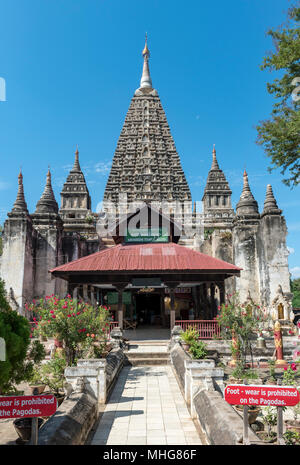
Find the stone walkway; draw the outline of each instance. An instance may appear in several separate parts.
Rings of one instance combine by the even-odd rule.
[[[160,366],[124,367],[120,375],[93,437],[91,441],[91,445],[136,445],[140,444],[149,445],[159,445],[163,444],[172,445],[191,445],[202,444],[195,425],[190,416],[171,366]]]

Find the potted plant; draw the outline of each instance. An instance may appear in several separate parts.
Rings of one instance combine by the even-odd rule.
[[[267,431],[259,431],[256,433],[259,438],[265,442],[272,443],[276,442],[277,436],[277,432],[273,431],[273,427],[277,425],[277,409],[274,407],[263,407],[262,410],[263,415],[262,416],[262,420],[267,429]]]
[[[194,340],[190,345],[189,349],[189,353],[190,353],[193,359],[203,359],[207,357],[207,347],[203,341],[201,340]]]
[[[44,382],[43,383],[42,378],[39,367],[34,367],[30,378],[29,381],[29,386],[31,394],[32,395],[38,395],[44,392],[46,386]]]
[[[59,407],[63,401],[65,396],[63,392],[62,393],[64,382],[64,371],[66,367],[66,362],[65,358],[55,353],[53,359],[46,363],[42,365],[41,370],[41,377],[45,385],[48,386],[51,391],[56,398],[58,406]]]
[[[259,406],[251,405],[249,405],[248,408],[248,421],[249,425],[252,425],[256,420],[261,410]],[[241,414],[243,413],[243,405],[236,405],[235,407],[237,411]]]
[[[189,350],[190,346],[193,342],[197,341],[199,336],[198,332],[194,329],[186,329],[186,331],[182,332],[180,335],[181,340],[183,341],[181,344],[184,350]]]
[[[13,421],[14,426],[19,437],[20,438],[20,442],[23,443],[28,441],[31,439],[32,419],[33,418],[18,418]],[[40,428],[43,423],[43,419],[42,418],[38,418],[38,428]]]

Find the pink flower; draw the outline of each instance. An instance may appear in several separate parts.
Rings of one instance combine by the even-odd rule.
[[[295,363],[293,363],[291,364],[291,368],[293,371],[297,371],[297,367]]]
[[[66,316],[69,318],[72,316],[69,314]]]
[[[56,316],[57,315],[52,315],[52,319],[53,317],[55,320]]]

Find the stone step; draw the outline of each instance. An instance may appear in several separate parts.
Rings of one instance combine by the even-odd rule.
[[[128,342],[131,347],[131,345],[138,346],[167,346],[170,342],[170,340],[135,340],[129,340]]]
[[[161,365],[168,365],[170,362],[169,358],[155,358],[157,357],[147,358],[141,357],[139,358],[127,359],[127,365],[136,366],[142,366]]]
[[[168,359],[169,357],[169,353],[167,352],[147,352],[137,351],[131,352],[133,351],[129,351],[125,352],[125,354],[129,359],[144,358],[159,358],[163,359],[164,358]]]

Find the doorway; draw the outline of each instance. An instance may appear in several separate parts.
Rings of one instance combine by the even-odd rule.
[[[136,305],[136,309],[137,321],[139,326],[151,325],[160,326],[162,325],[161,310],[161,295],[158,293],[151,293],[139,294],[137,293],[135,297]]]

